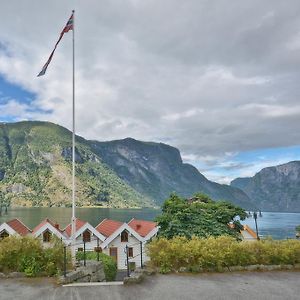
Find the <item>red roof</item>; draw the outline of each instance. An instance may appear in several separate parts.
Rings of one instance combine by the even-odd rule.
[[[253,238],[257,239],[257,235],[248,225],[244,225],[244,230],[248,232]]]
[[[104,219],[101,223],[97,225],[96,230],[102,234],[107,237],[111,235],[113,233],[120,227],[125,223],[108,219]]]
[[[144,237],[148,235],[157,225],[155,222],[149,221],[132,219],[128,224],[131,228],[137,232],[140,236]]]
[[[6,223],[19,234],[22,236],[24,236],[31,232],[31,230],[19,220],[17,219],[13,219],[7,222]]]
[[[44,220],[33,229],[33,233],[37,232],[41,227],[48,223],[49,224],[56,228],[58,231],[63,232],[59,229],[59,225],[58,223],[54,223],[54,222],[47,218]]]
[[[77,231],[88,222],[81,220],[77,218],[76,219],[75,226],[76,230],[74,231]],[[70,238],[72,231],[71,222],[64,230],[64,231]]]

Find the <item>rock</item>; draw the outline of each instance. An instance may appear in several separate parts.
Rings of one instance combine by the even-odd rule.
[[[183,273],[187,272],[189,270],[185,267],[180,267],[178,271],[178,272]]]
[[[294,266],[295,269],[300,269],[300,263],[296,264]]]
[[[292,265],[282,265],[281,268],[285,270],[290,270],[294,268],[294,266]]]
[[[72,160],[72,147],[67,147],[62,149],[61,155],[65,160],[70,161]],[[75,146],[75,162],[78,163],[83,163],[84,161],[77,148]]]
[[[248,265],[250,266],[245,266],[245,270],[250,271],[255,271],[259,270],[260,266],[261,265]]]
[[[81,266],[74,271],[67,273],[66,277],[62,276],[59,278],[59,282],[63,284],[65,284],[75,282],[100,282],[105,281],[105,276],[102,262],[90,261],[86,261],[86,266]]]
[[[145,277],[147,270],[143,268],[137,268],[135,271],[130,274],[130,277],[125,277],[123,281],[124,284],[134,284],[142,282]]]
[[[243,266],[230,266],[229,269],[229,271],[233,272],[237,271],[241,271],[245,270],[245,267]]]
[[[79,279],[84,277],[85,274],[84,273],[82,270],[75,270],[77,271],[73,271],[66,274],[66,277],[62,276],[59,278],[59,282],[65,284],[75,282],[79,280]]]
[[[124,284],[135,284],[140,283],[142,282],[144,278],[144,274],[142,273],[131,273],[130,277],[125,277],[123,281]]]
[[[53,153],[47,152],[41,152],[41,156],[47,161],[51,164],[54,162],[54,158],[55,158]]]
[[[7,277],[10,278],[21,278],[26,277],[24,273],[20,272],[13,272],[9,273]]]
[[[21,193],[25,191],[26,189],[26,187],[21,183],[16,183],[14,184],[13,184],[8,187],[7,188],[7,192],[10,192],[14,194],[19,193]]]
[[[0,273],[0,278],[6,278],[7,277],[4,273]]]

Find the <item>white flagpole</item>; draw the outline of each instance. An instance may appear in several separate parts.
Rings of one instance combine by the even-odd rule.
[[[74,40],[75,32],[75,12],[74,10],[72,11],[73,15],[73,20],[72,41],[73,54],[72,85],[72,218],[71,222],[72,236],[72,245],[73,243],[72,252],[72,256],[75,257],[75,239],[76,225],[75,204],[76,206],[75,197],[75,38]]]

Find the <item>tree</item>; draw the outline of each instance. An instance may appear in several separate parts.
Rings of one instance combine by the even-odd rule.
[[[242,226],[238,219],[244,220],[247,215],[244,209],[225,201],[213,201],[209,196],[202,194],[197,194],[192,198],[187,200],[182,198],[175,194],[171,194],[169,198],[164,203],[162,209],[162,213],[156,220],[160,228],[159,231],[159,235],[167,238],[171,238],[175,236],[183,236],[190,238],[193,236],[204,237],[226,235],[235,236],[238,240],[240,237],[239,232]],[[229,223],[233,223],[235,226],[229,226]]]

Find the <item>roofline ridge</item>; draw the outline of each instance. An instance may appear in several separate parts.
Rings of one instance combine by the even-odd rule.
[[[97,227],[101,225],[105,220],[108,220],[108,218],[104,218],[99,224],[95,226],[96,231],[97,229]]]
[[[133,218],[128,222],[127,223],[128,225],[134,220],[136,219],[134,218]]]

